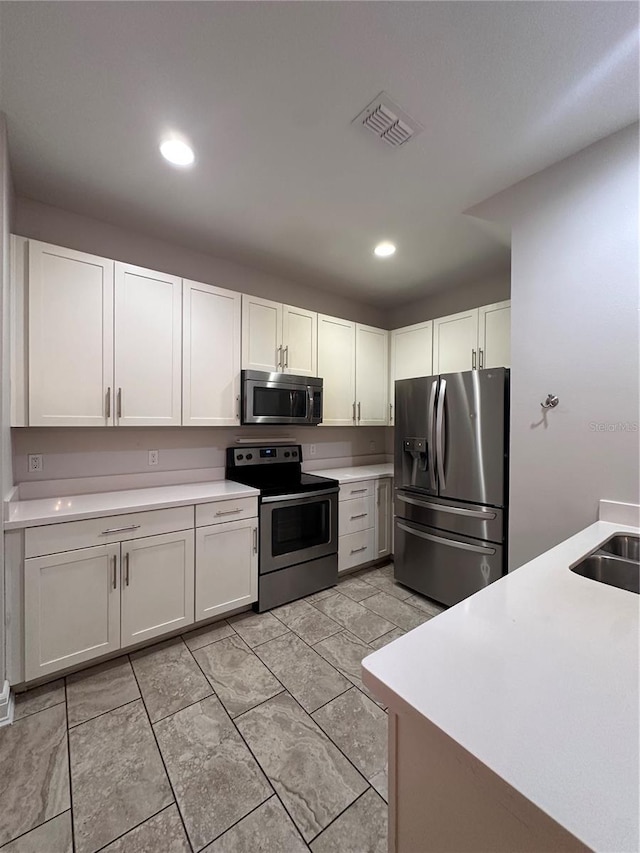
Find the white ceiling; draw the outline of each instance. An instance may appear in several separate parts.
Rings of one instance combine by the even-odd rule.
[[[275,3],[261,2],[0,2],[1,107],[7,114],[13,175],[17,193],[148,232],[211,253],[237,259],[384,306],[508,265],[508,239],[462,211],[496,192],[634,121],[638,114],[638,6],[631,2],[326,2]],[[425,131],[397,151],[354,128],[349,122],[383,89],[425,126]],[[158,140],[165,129],[177,129],[190,137],[197,154],[197,164],[189,172],[173,170],[158,156]],[[385,237],[398,243],[397,255],[383,262],[372,256],[373,245]]]

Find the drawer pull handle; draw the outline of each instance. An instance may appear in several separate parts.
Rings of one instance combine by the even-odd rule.
[[[368,490],[366,487],[364,488],[353,490],[353,488],[350,492],[350,494],[354,494],[363,493],[367,491]]]
[[[128,551],[125,555],[125,585],[129,587],[129,554]]]
[[[355,549],[351,549],[350,553],[353,554],[367,550],[367,546],[363,546]]]
[[[216,511],[215,515],[217,516],[221,516],[235,514],[242,512],[242,508],[236,508],[232,510],[222,511]]]
[[[354,520],[360,518],[366,517],[369,514],[365,512],[366,513],[362,513],[350,516],[350,520]]]
[[[125,526],[118,528],[111,528],[101,532],[99,535],[109,535],[114,533],[118,533],[128,531],[132,531],[140,528],[141,525],[133,525]]]

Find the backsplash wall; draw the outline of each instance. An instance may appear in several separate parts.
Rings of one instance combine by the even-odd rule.
[[[32,427],[12,429],[14,479],[23,498],[38,497],[60,492],[60,485],[48,482],[64,480],[63,491],[68,494],[84,491],[107,490],[224,478],[225,447],[234,445],[236,437],[255,438],[258,443],[270,437],[292,437],[292,443],[302,443],[305,470],[358,464],[371,464],[391,460],[393,429],[388,427],[360,427],[274,428],[252,427],[74,428],[46,428]],[[43,454],[43,471],[29,473],[28,454]],[[148,450],[159,450],[158,466],[148,466]],[[311,456],[311,444],[317,449]],[[80,482],[84,478],[91,478],[91,482]]]

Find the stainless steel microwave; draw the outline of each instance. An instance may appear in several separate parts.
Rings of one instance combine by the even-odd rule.
[[[316,425],[322,421],[323,401],[323,382],[321,378],[248,370],[243,370],[241,375],[242,387],[242,423],[274,425],[283,424]]]

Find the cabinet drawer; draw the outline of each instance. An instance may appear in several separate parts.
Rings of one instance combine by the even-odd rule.
[[[209,525],[255,517],[258,513],[257,496],[247,498],[223,500],[196,506],[196,528]]]
[[[194,524],[194,514],[193,505],[173,508],[89,519],[30,528],[25,531],[25,558],[34,557],[127,540],[192,528]]]
[[[366,480],[343,484],[340,486],[339,497],[340,501],[366,497],[373,495],[373,491],[374,481],[370,480]]]
[[[344,571],[370,561],[374,559],[375,543],[375,532],[373,528],[368,530],[352,533],[339,537],[339,551],[338,568],[339,572]]]
[[[340,536],[365,530],[374,526],[374,500],[373,496],[351,499],[339,502],[339,532]]]

